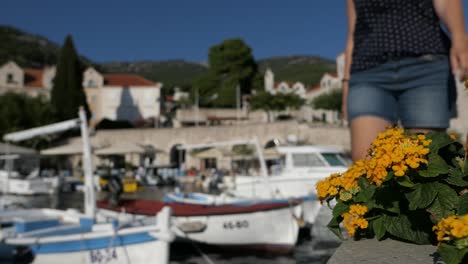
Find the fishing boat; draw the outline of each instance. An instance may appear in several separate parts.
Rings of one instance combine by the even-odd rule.
[[[169,261],[169,244],[173,239],[173,235],[169,228],[170,209],[166,207],[161,209],[153,223],[145,222],[128,222],[106,221],[106,219],[94,219],[73,210],[66,211],[50,209],[35,209],[0,212],[0,221],[3,227],[0,234],[3,259],[20,259],[32,261],[32,263],[64,263],[64,259],[70,263],[151,263],[165,264]]]
[[[106,201],[97,202],[101,216],[114,218],[124,221],[136,221],[154,215],[167,205],[172,209],[172,221],[178,239],[184,241],[192,241],[230,249],[230,248],[263,251],[279,254],[287,254],[292,252],[297,241],[300,221],[296,215],[301,215],[300,201],[291,200],[287,201],[264,202],[246,201],[238,204],[210,205],[170,203],[148,200],[121,200],[118,206],[113,207]]]
[[[34,263],[62,263],[66,262],[75,263],[147,263],[166,264],[169,260],[169,243],[175,238],[170,228],[171,209],[167,207],[162,207],[155,213],[156,217],[146,221],[119,221],[114,218],[107,218],[97,212],[96,208],[91,159],[91,154],[86,117],[82,107],[79,113],[79,118],[47,126],[6,135],[3,140],[12,141],[18,141],[45,134],[54,133],[80,126],[83,143],[83,164],[85,177],[84,214],[71,210],[40,209],[18,210],[7,210],[0,213],[0,221],[2,225],[0,250],[3,256],[9,254],[12,260],[25,259]]]
[[[178,238],[228,248],[240,248],[271,252],[279,254],[289,253],[293,250],[298,238],[299,225],[302,223],[302,200],[286,199],[264,199],[260,200],[249,198],[244,199],[237,197],[231,199],[223,196],[218,197],[192,193],[191,202],[184,202],[182,198],[179,203],[172,201],[165,202],[145,200],[124,200],[116,207],[112,208],[107,201],[97,202],[102,213],[105,209],[108,215],[113,213],[115,217],[128,217],[153,215],[164,206],[170,206],[173,211],[173,222],[177,230],[176,234]],[[196,145],[187,145],[180,147],[187,150],[207,146],[205,144],[200,146]],[[212,143],[218,145],[234,145],[246,142],[230,141],[232,142]],[[258,146],[258,140],[247,141]],[[267,172],[264,166],[262,171]],[[205,202],[199,202],[204,198]],[[165,198],[170,199],[170,196]]]

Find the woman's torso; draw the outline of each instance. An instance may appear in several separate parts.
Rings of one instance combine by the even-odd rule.
[[[354,0],[357,16],[354,37],[354,45],[351,72],[361,71],[375,67],[390,60],[408,57],[414,57],[429,54],[448,54],[450,45],[450,41],[445,33],[441,28],[439,19],[435,11],[432,0]]]

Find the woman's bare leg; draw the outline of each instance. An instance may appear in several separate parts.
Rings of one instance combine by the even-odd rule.
[[[372,116],[361,116],[363,117],[358,117],[352,120],[350,124],[351,138],[351,149],[353,162],[365,158],[368,152],[368,150],[372,142],[376,137],[378,133],[385,131],[392,123],[384,119],[378,117]]]

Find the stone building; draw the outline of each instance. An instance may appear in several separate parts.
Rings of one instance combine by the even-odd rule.
[[[134,74],[102,74],[90,67],[84,72],[83,83],[88,103],[93,114],[92,119],[95,123],[103,119],[135,122],[141,120],[153,119],[158,121],[160,114],[160,90],[163,86],[162,83],[156,83]]]
[[[22,93],[32,97],[43,96],[49,98],[53,83],[52,82],[55,76],[56,68],[55,66],[45,67],[40,69],[26,68],[21,68],[14,61],[10,61],[0,67],[0,94],[8,92]]]

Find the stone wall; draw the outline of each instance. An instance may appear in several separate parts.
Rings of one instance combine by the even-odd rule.
[[[347,128],[338,126],[322,125],[312,126],[304,123],[302,124],[292,121],[286,122],[264,123],[231,126],[189,127],[180,128],[146,129],[128,129],[99,131],[94,134],[91,139],[93,146],[100,146],[117,145],[122,142],[134,143],[153,146],[160,151],[160,155],[166,159],[168,158],[171,148],[179,144],[200,144],[214,142],[258,138],[262,145],[271,140],[278,139],[282,142],[286,142],[286,139],[292,135],[300,142],[305,144],[326,145],[330,145],[342,147],[346,150],[350,150],[349,133]],[[72,144],[81,138],[72,138],[69,144]]]
[[[380,242],[373,239],[359,241],[347,240],[337,249],[333,256],[329,259],[328,264],[354,264],[369,263],[392,264],[417,264],[442,263],[439,255],[435,252],[437,247],[429,245],[418,245],[396,241],[389,239]]]

